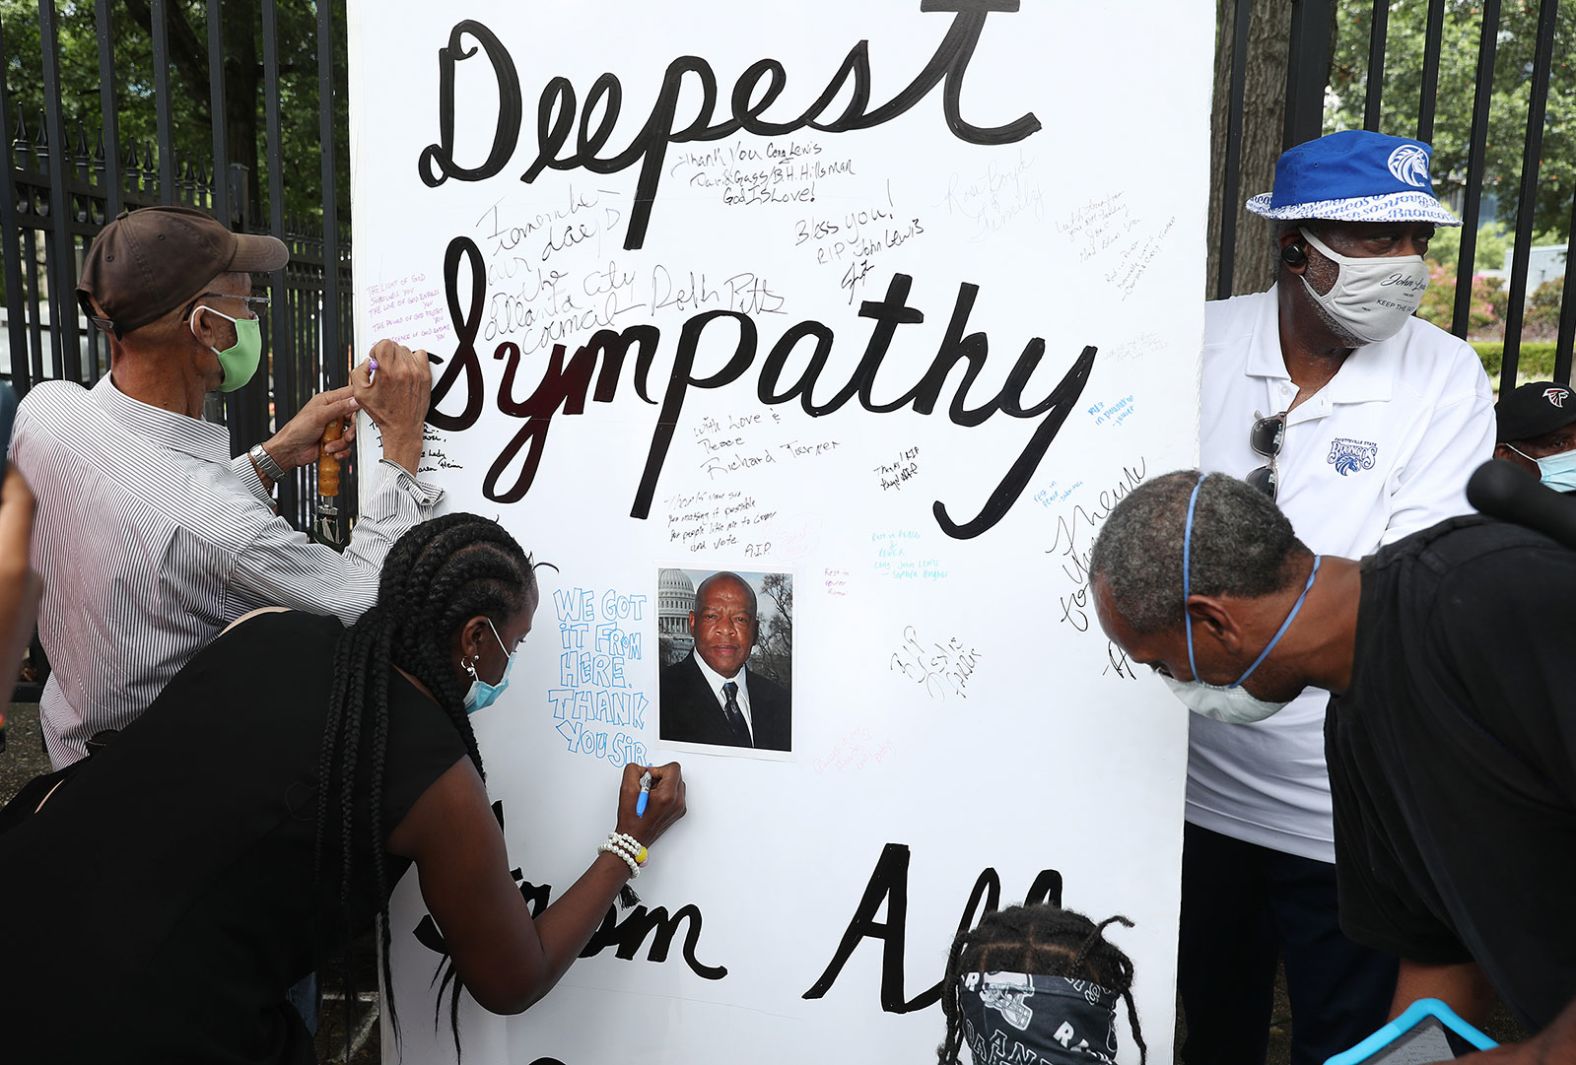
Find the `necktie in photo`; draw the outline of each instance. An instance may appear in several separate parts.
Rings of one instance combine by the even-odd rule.
[[[725,713],[732,731],[744,746],[754,746],[748,725],[737,702],[738,684],[733,681],[728,681],[722,686],[726,698]]]

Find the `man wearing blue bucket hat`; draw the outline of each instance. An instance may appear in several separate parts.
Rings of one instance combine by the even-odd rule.
[[[1463,341],[1414,316],[1430,275],[1422,255],[1436,227],[1461,224],[1432,193],[1429,144],[1367,131],[1346,131],[1298,145],[1281,155],[1272,192],[1249,199],[1247,209],[1270,220],[1278,253],[1278,281],[1269,291],[1208,304],[1202,365],[1201,467],[1245,479],[1276,500],[1302,540],[1317,552],[1354,558],[1469,508],[1463,493],[1468,474],[1493,453],[1495,416],[1488,381],[1474,352]],[[1179,982],[1188,1031],[1182,1060],[1190,1065],[1259,1065],[1264,1059],[1277,959],[1284,963],[1293,1016],[1292,1062],[1316,1065],[1366,1036],[1385,1021],[1395,986],[1396,961],[1346,940],[1337,921],[1330,786],[1324,756],[1324,693],[1310,689],[1282,712],[1254,725],[1194,715],[1191,719]]]

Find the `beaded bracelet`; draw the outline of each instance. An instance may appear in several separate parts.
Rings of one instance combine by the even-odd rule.
[[[610,842],[604,842],[597,847],[597,853],[611,854],[619,858],[629,867],[631,879],[638,877],[640,870],[638,863],[621,849],[615,846]]]
[[[637,868],[644,866],[647,855],[645,848],[629,837],[614,833],[608,838],[607,845],[627,860],[635,861]]]
[[[615,832],[610,837],[610,841],[623,846],[626,852],[638,862],[641,866],[645,865],[648,859],[648,849],[630,834]]]
[[[630,871],[631,879],[637,878],[641,870],[641,863],[645,855],[645,849],[630,837],[615,832],[605,841],[597,847],[597,852],[612,854],[624,861]]]

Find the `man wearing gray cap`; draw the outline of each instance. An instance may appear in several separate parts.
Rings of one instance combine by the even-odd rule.
[[[78,295],[89,318],[110,337],[111,371],[91,389],[60,381],[36,384],[19,408],[11,454],[38,499],[31,559],[45,586],[38,619],[40,638],[53,668],[39,707],[51,759],[57,769],[85,757],[87,740],[101,730],[121,728],[141,713],[188,660],[233,621],[257,607],[280,606],[339,616],[348,624],[374,603],[382,558],[399,535],[429,516],[441,493],[415,479],[431,385],[427,358],[385,340],[373,349],[379,368],[374,386],[365,363],[353,372],[351,385],[316,396],[272,438],[232,461],[227,430],[200,419],[206,393],[240,389],[257,370],[262,345],[250,273],[281,269],[289,258],[285,245],[273,237],[234,234],[208,215],[185,208],[154,206],[123,215],[98,234],[84,261]],[[274,482],[298,466],[317,460],[324,428],[364,410],[382,431],[383,462],[365,475],[373,482],[350,544],[343,554],[309,540],[276,515],[270,495]],[[326,450],[343,455],[349,440]]]
[[[1201,387],[1201,468],[1244,479],[1277,501],[1303,541],[1320,552],[1356,558],[1449,516],[1469,512],[1463,489],[1472,470],[1489,457],[1493,442],[1492,396],[1480,362],[1466,343],[1413,316],[1430,276],[1422,256],[1436,226],[1460,224],[1433,194],[1426,143],[1367,131],[1347,131],[1306,142],[1282,154],[1271,193],[1251,198],[1246,209],[1271,220],[1278,254],[1278,283],[1266,292],[1207,304]],[[1375,1030],[1386,1018],[1395,978],[1396,960],[1350,942],[1338,925],[1332,802],[1323,744],[1324,694],[1311,689],[1273,719],[1252,725],[1191,718],[1178,982],[1188,1031],[1181,1058],[1188,1065],[1237,1065],[1264,1061],[1277,961],[1284,965],[1292,1013],[1292,1063],[1316,1065]]]

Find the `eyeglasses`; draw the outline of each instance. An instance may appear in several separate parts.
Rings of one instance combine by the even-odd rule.
[[[191,299],[182,312],[182,319],[188,318],[200,302],[206,299],[222,299],[245,303],[253,318],[261,318],[262,314],[270,306],[270,296],[246,296],[214,291],[206,291],[198,294]]]
[[[1249,444],[1256,453],[1269,459],[1268,463],[1253,470],[1245,478],[1247,483],[1265,493],[1273,500],[1278,496],[1278,477],[1277,458],[1284,445],[1287,411],[1266,418],[1255,411],[1256,420],[1250,429]]]
[[[213,291],[201,292],[191,301],[193,305],[200,300],[207,298],[216,298],[242,302],[255,312],[267,309],[270,304],[270,296],[243,296]]]

